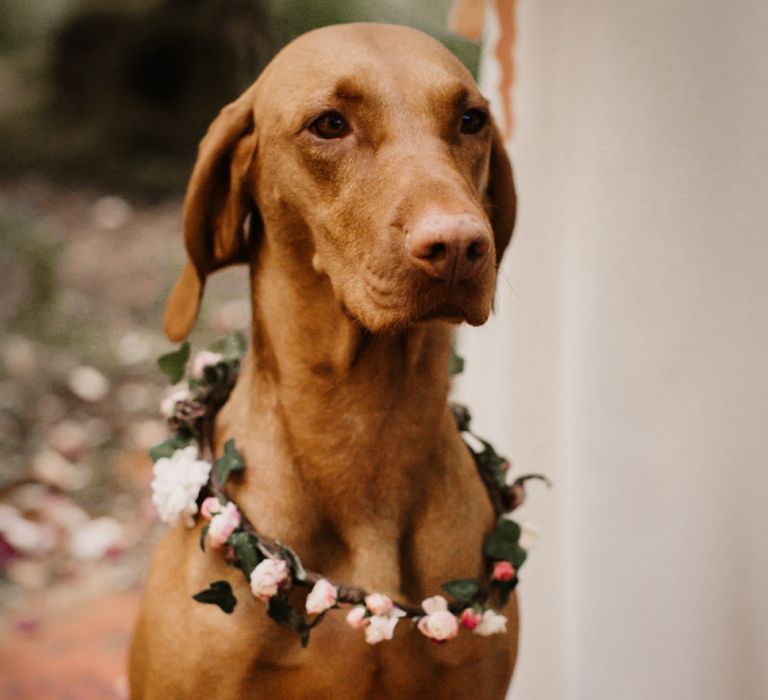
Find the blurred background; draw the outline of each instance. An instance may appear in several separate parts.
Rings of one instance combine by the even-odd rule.
[[[448,32],[450,2],[263,0],[24,0],[0,0],[0,564],[0,698],[122,698],[125,647],[151,545],[162,531],[148,502],[151,465],[146,450],[166,434],[156,408],[167,387],[153,360],[170,347],[160,333],[163,301],[182,264],[180,204],[198,141],[214,114],[251,82],[273,54],[292,37],[315,26],[357,20],[389,21],[419,27],[446,43],[479,78],[506,133],[518,184],[520,206],[515,238],[502,266],[495,315],[483,329],[461,329],[458,344],[468,363],[455,391],[474,410],[476,431],[492,440],[522,472],[546,472],[556,484],[550,492],[533,488],[522,516],[541,528],[540,543],[527,562],[520,587],[523,633],[511,700],[764,700],[768,693],[768,539],[763,518],[768,483],[768,370],[768,91],[768,6],[763,0],[614,3],[603,0],[462,0],[453,26],[483,40],[482,45]],[[229,269],[212,277],[192,344],[197,347],[248,324],[244,270]]]

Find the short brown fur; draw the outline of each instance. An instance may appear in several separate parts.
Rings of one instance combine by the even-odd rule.
[[[512,233],[515,203],[510,166],[494,124],[472,136],[458,132],[461,111],[486,105],[468,72],[439,43],[412,29],[385,25],[344,25],[311,32],[286,47],[241,98],[223,110],[202,142],[184,205],[185,241],[190,261],[168,300],[165,328],[171,340],[182,340],[193,326],[207,275],[228,264],[249,263],[253,312],[251,347],[236,387],[217,422],[217,445],[234,436],[248,467],[230,494],[258,530],[292,545],[308,566],[332,578],[416,604],[439,591],[442,581],[482,574],[481,542],[494,523],[491,505],[447,409],[448,361],[453,322],[483,323],[491,311],[497,265]],[[509,634],[483,638],[467,633],[437,646],[402,621],[393,641],[372,646],[345,624],[342,611],[332,611],[303,650],[295,635],[271,621],[238,572],[198,547],[199,531],[176,526],[164,537],[155,556],[131,649],[130,682],[133,699],[206,698],[300,698],[346,700],[376,698],[503,699],[513,669],[517,644],[517,610],[514,596],[508,607]],[[487,264],[474,278],[448,284],[428,278],[405,259],[403,240],[425,212],[479,216],[492,233],[493,249]],[[190,599],[216,578],[230,580],[239,602],[232,616]],[[323,141],[306,128],[315,116],[332,108],[346,115],[353,131],[343,139]]]

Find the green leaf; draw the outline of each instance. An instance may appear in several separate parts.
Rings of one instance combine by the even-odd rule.
[[[515,577],[509,581],[495,582],[499,590],[499,606],[502,608],[506,607],[512,592],[514,591],[517,585],[518,581],[517,577]]]
[[[269,598],[268,609],[268,615],[274,620],[280,624],[293,627],[292,621],[296,615],[296,613],[292,606],[285,599],[275,596]]]
[[[245,336],[242,332],[238,331],[228,336],[219,339],[210,346],[210,351],[219,353],[227,357],[241,358],[244,355],[247,348],[247,340]]]
[[[521,550],[518,543],[520,538],[521,532],[520,526],[516,522],[502,518],[498,522],[496,528],[485,538],[483,550],[485,555],[494,559],[510,561],[517,569],[517,565],[513,562],[513,557],[519,558],[518,550]]]
[[[268,613],[271,618],[280,624],[288,626],[299,634],[302,647],[308,646],[310,631],[313,625],[309,624],[305,615],[296,611],[288,601],[278,596],[275,596],[269,599],[268,608]]]
[[[189,341],[185,341],[180,348],[175,351],[165,354],[158,358],[157,363],[159,368],[169,379],[172,384],[176,384],[184,377],[186,364],[190,356],[190,346]]]
[[[510,558],[508,559],[515,569],[518,570],[522,567],[527,558],[527,552],[520,545],[516,543],[512,548],[512,552]]]
[[[456,425],[459,432],[469,431],[471,423],[471,414],[468,408],[464,405],[453,402],[449,404]]]
[[[306,579],[306,572],[298,555],[289,547],[281,543],[277,543],[285,557],[289,562],[292,568],[293,576],[296,580],[303,581]]]
[[[231,473],[242,471],[245,467],[242,457],[236,448],[234,437],[225,443],[224,450],[224,455],[216,461],[216,473],[218,488],[223,488]]]
[[[222,580],[211,583],[209,588],[191,597],[196,601],[207,604],[213,604],[219,606],[226,614],[231,614],[237,604],[237,600],[232,591],[231,585],[227,581]]]
[[[484,449],[481,455],[492,467],[503,467],[508,464],[508,460],[504,457],[498,454],[493,446],[485,440],[473,434],[474,437],[483,445]]]
[[[471,602],[477,594],[480,585],[478,579],[456,579],[444,583],[441,587],[448,595],[462,602]]]
[[[227,543],[232,546],[235,553],[239,561],[240,568],[248,581],[250,581],[250,575],[259,563],[264,558],[261,554],[258,547],[258,540],[254,534],[240,531],[234,533],[228,538]]]
[[[456,353],[455,348],[451,345],[451,352],[449,362],[449,375],[453,377],[463,372],[465,363],[463,358]]]
[[[211,523],[208,523],[202,527],[200,534],[200,539],[199,543],[202,551],[205,552],[205,540]]]
[[[168,458],[172,456],[174,452],[188,446],[191,440],[189,436],[181,434],[176,434],[165,441],[153,447],[148,451],[153,461],[156,461],[162,458]]]

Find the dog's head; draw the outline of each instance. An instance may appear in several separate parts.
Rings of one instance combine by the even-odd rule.
[[[202,141],[184,204],[185,243],[190,260],[169,298],[165,321],[166,334],[173,340],[185,338],[194,323],[207,274],[232,263],[256,261],[263,241],[309,275],[326,275],[339,306],[371,331],[397,330],[424,319],[441,318],[481,325],[491,311],[498,264],[511,236],[515,215],[515,196],[510,165],[488,107],[470,74],[450,52],[425,34],[402,26],[357,24],[324,28],[304,35],[284,48],[240,99],[223,109]]]

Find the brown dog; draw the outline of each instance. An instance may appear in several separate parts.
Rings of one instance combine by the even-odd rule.
[[[515,199],[509,162],[484,100],[467,70],[435,40],[405,27],[359,24],[311,31],[285,48],[244,95],[221,112],[201,144],[184,206],[185,240],[190,261],[169,298],[165,331],[172,340],[184,339],[194,322],[207,273],[237,262],[250,264],[253,312],[251,349],[231,398],[217,419],[217,445],[234,436],[248,467],[231,494],[258,531],[292,545],[307,566],[331,578],[417,604],[450,580],[483,574],[482,540],[495,523],[491,504],[447,406],[449,349],[453,323],[483,324],[491,311],[497,266],[513,230]],[[155,557],[131,652],[130,682],[133,698],[298,698],[338,700],[372,698],[504,698],[518,646],[515,597],[508,605],[509,633],[488,638],[464,633],[444,645],[434,644],[406,623],[399,624],[393,641],[371,646],[344,622],[344,613],[332,610],[304,650],[294,633],[270,620],[240,574],[215,553],[199,551],[199,530],[176,526],[164,538]],[[232,616],[190,598],[216,579],[229,579],[240,601]]]

